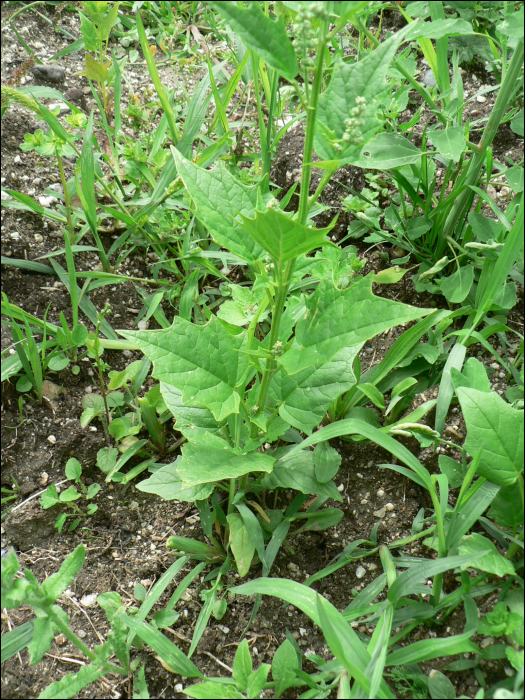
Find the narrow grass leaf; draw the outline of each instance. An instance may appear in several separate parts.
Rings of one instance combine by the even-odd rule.
[[[120,617],[125,624],[129,627],[133,635],[137,635],[156,652],[173,671],[185,677],[192,678],[197,677],[202,678],[203,676],[197,668],[183,652],[161,632],[150,625],[143,621],[138,621],[124,613]]]

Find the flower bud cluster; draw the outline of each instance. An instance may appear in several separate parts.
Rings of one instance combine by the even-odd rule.
[[[333,146],[336,151],[341,151],[348,145],[352,145],[359,146],[363,141],[363,136],[360,127],[364,125],[364,118],[366,111],[366,98],[360,96],[355,98],[355,102],[356,106],[350,110],[350,116],[345,121],[345,131],[341,139],[333,143]]]
[[[316,33],[312,26],[312,20],[315,14],[310,10],[299,6],[293,29],[294,35],[293,44],[296,55],[304,68],[310,70],[314,68],[314,59],[310,54],[315,48]]]
[[[283,348],[283,343],[280,341],[276,341],[271,351],[273,356],[276,357],[282,355],[284,351]]]

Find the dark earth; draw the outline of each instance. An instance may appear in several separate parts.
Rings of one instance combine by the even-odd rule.
[[[90,646],[100,643],[108,631],[108,623],[93,594],[117,590],[126,605],[138,605],[132,594],[137,582],[149,589],[174,560],[164,543],[169,535],[183,535],[204,540],[196,510],[176,501],[166,502],[130,486],[108,485],[96,464],[96,453],[105,442],[99,423],[82,429],[79,421],[84,395],[97,390],[94,368],[86,361],[76,377],[67,369],[49,378],[61,391],[40,405],[25,393],[22,417],[19,412],[16,380],[2,385],[2,487],[12,488],[14,479],[20,488],[19,498],[2,522],[2,548],[14,546],[22,566],[30,569],[40,581],[57,570],[67,555],[81,542],[87,547],[86,561],[73,584],[58,601],[69,615],[72,629]],[[338,526],[325,532],[301,534],[289,540],[293,554],[282,547],[271,574],[302,582],[321,569],[351,541],[368,538],[375,524],[382,519],[378,532],[379,543],[385,544],[410,535],[412,522],[420,508],[432,509],[427,492],[397,473],[376,467],[393,459],[381,448],[336,440],[331,443],[342,455],[342,464],[335,481],[342,489],[344,518]],[[2,121],[2,186],[39,196],[61,180],[54,160],[19,151],[25,134],[39,127],[33,114],[13,104]],[[275,598],[265,597],[259,613],[247,632],[255,667],[270,660],[289,629],[303,651],[332,658],[321,633],[301,612]],[[2,696],[8,698],[35,698],[49,684],[78,669],[86,659],[60,634],[40,664],[30,667],[26,650],[2,665]],[[64,482],[64,465],[72,455],[82,463],[84,484],[100,483],[102,488],[96,499],[98,511],[73,533],[55,530],[56,509],[42,510],[39,496],[48,484]],[[251,614],[253,601],[237,596],[219,622],[212,618],[192,660],[206,676],[226,675]],[[61,310],[71,323],[68,291],[51,275],[39,275],[2,265],[2,287],[10,302],[41,318],[50,302],[48,320],[58,324]],[[60,229],[31,213],[2,208],[2,256],[32,260],[63,247]],[[378,555],[354,562],[315,584],[315,588],[341,610],[382,571]],[[99,310],[108,300],[113,310],[109,319],[114,328],[132,328],[142,304],[133,282],[96,290],[89,297]],[[70,42],[41,17],[29,11],[16,19],[17,29],[44,63]],[[286,191],[293,183],[301,164],[303,133],[298,127],[281,140],[271,179]],[[180,618],[164,633],[187,652],[202,603],[200,596],[201,575],[178,604]],[[164,669],[151,651],[145,651],[146,680],[151,697],[180,698],[187,682]],[[65,69],[61,83],[43,81],[35,74],[26,75],[26,85],[47,84],[64,92],[73,90],[85,109],[87,81],[73,74],[83,68],[83,56],[74,53],[57,61]],[[338,172],[323,196],[323,203],[334,208],[322,215],[319,224],[326,224],[340,207],[340,199],[348,194],[343,184],[359,191],[367,184],[360,169],[349,167]],[[13,8],[2,8],[2,81],[28,57],[6,21]],[[77,695],[86,698],[132,698],[131,681],[107,675]],[[445,305],[443,298],[416,294],[410,279],[395,285],[375,286],[375,292],[416,306]],[[454,635],[463,632],[464,616],[461,607],[441,628],[418,627],[401,644],[407,644],[426,637]],[[367,344],[361,356],[363,370],[380,360],[403,329],[395,329]],[[520,143],[506,127],[495,141],[494,156],[520,160]],[[473,673],[448,673],[458,695],[473,697],[480,687]],[[118,273],[148,278],[151,264],[146,254],[134,254],[120,269]],[[2,633],[33,618],[31,609],[2,610]],[[362,274],[391,267],[389,247],[375,247]],[[458,406],[452,407],[447,428],[449,438],[461,443],[466,433]],[[431,472],[437,471],[437,455],[431,448],[422,452],[416,439],[404,442]],[[140,357],[139,353],[105,351],[104,360],[117,371]],[[502,661],[480,663],[488,687],[506,676]],[[466,68],[465,85],[475,92],[483,82],[491,85],[492,76],[477,68],[477,74]],[[63,11],[56,25],[80,37],[78,15]],[[125,69],[131,71],[132,84],[148,84],[146,65],[140,61]],[[99,257],[88,252],[76,255],[77,269],[93,269]],[[509,314],[509,326],[521,329],[524,291],[520,289],[520,304]],[[491,92],[485,104],[469,103],[474,118],[490,110],[495,98]],[[418,541],[404,550],[405,555],[429,557],[431,552]],[[351,215],[342,211],[334,233],[340,240],[345,234]],[[423,673],[442,668],[458,656],[419,665]],[[183,569],[158,602],[161,607],[190,568]],[[168,88],[176,84],[176,64],[162,73]],[[490,366],[494,359],[474,345],[470,351]],[[2,327],[2,350],[13,342],[7,325]],[[482,612],[492,610],[496,594],[478,603]],[[365,640],[372,634],[367,625],[355,623],[358,634]],[[494,388],[503,392],[507,385],[491,369]],[[438,395],[436,387],[415,400],[415,405]],[[38,10],[56,22],[50,6]],[[114,242],[109,233],[102,241],[106,249]],[[380,517],[373,514],[387,504],[390,509]],[[364,256],[367,244],[358,242],[359,252]],[[170,321],[174,312],[168,305],[164,309]],[[173,443],[180,435],[172,430],[169,438]],[[255,566],[247,578],[261,575]],[[418,107],[410,104],[405,119]],[[240,583],[232,573],[227,583]],[[305,671],[314,671],[313,665],[306,662]],[[425,419],[432,425],[433,413]],[[65,266],[63,255],[56,258]]]

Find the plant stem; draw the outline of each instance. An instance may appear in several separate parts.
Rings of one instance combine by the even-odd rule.
[[[310,100],[307,106],[307,119],[303,158],[299,208],[297,220],[299,224],[306,225],[309,208],[309,191],[315,124],[318,99],[322,85],[324,56],[324,50],[326,43],[327,22],[323,21],[320,29],[321,33],[317,50],[314,78],[310,95]],[[279,339],[280,324],[296,259],[292,258],[287,263],[283,273],[279,280],[272,317],[269,344],[270,353]],[[257,403],[259,412],[263,411],[266,402],[269,385],[276,368],[276,360],[272,358],[266,361]],[[314,193],[319,197],[320,191]]]
[[[71,213],[71,206],[63,164],[62,158],[57,149],[56,154],[60,172],[65,201],[67,221],[67,232],[65,236],[65,247],[66,263],[70,290],[69,288],[72,308],[72,316],[73,330],[78,323],[78,291],[76,273],[72,248],[75,242],[74,229]]]
[[[322,22],[322,35],[319,40],[317,51],[314,78],[310,95],[310,99],[307,109],[307,115],[306,132],[303,155],[300,197],[298,216],[298,223],[303,225],[306,223],[309,206],[309,189],[313,148],[316,114],[319,96],[322,83],[323,74],[324,52],[326,41],[326,21]]]
[[[475,193],[468,186],[477,184],[481,170],[485,161],[486,152],[492,143],[508,105],[510,98],[514,91],[516,81],[522,69],[524,53],[524,44],[521,39],[516,47],[509,65],[508,70],[503,81],[494,106],[484,130],[478,149],[474,154],[468,166],[468,175],[463,183],[467,188],[457,197],[445,223],[443,231],[436,255],[438,259],[442,256],[446,246],[446,237],[453,234],[458,222],[462,220],[464,211],[469,208]]]

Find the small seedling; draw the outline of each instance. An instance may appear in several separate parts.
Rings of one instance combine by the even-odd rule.
[[[61,506],[73,510],[73,512],[65,512],[58,514],[55,524],[55,526],[60,534],[67,519],[68,518],[74,517],[68,528],[69,532],[74,531],[81,522],[86,518],[92,515],[97,511],[98,507],[95,503],[87,503],[95,497],[101,489],[100,484],[94,482],[87,489],[81,479],[82,473],[82,468],[80,462],[75,458],[70,458],[66,464],[65,471],[67,479],[74,482],[77,486],[71,486],[59,494],[57,487],[54,483],[50,484],[45,492],[41,497],[41,506],[46,509],[56,506]],[[80,499],[88,504],[84,512],[75,502]],[[80,491],[76,488],[80,487]]]

